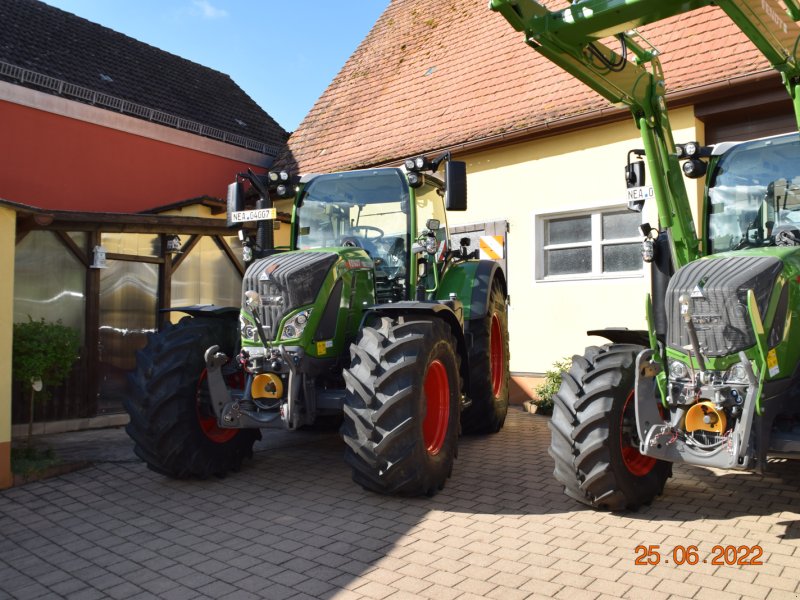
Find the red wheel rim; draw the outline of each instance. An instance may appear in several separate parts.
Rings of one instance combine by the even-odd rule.
[[[622,412],[620,426],[620,446],[623,462],[628,471],[635,476],[641,477],[647,475],[654,467],[656,463],[656,459],[643,455],[639,451],[638,446],[634,444],[631,435],[626,435],[626,431],[635,426],[634,412],[635,408],[631,401],[635,394],[632,389],[625,402]]]
[[[504,372],[505,353],[503,333],[498,315],[496,313],[492,315],[490,338],[490,360],[492,391],[494,397],[499,397],[502,389]]]
[[[229,441],[237,435],[239,429],[234,429],[220,428],[217,424],[216,416],[212,414],[208,414],[208,410],[201,406],[201,396],[203,393],[203,385],[207,377],[207,370],[204,369],[199,379],[198,386],[196,409],[198,421],[201,430],[207,439],[213,442],[221,444]],[[244,385],[244,381],[241,374],[237,374],[228,378],[226,382],[230,387],[241,389]]]
[[[434,360],[428,367],[423,386],[427,402],[426,407],[426,413],[423,423],[423,438],[428,454],[435,455],[442,449],[447,433],[450,409],[449,403],[450,395],[450,388],[446,368],[440,360]]]

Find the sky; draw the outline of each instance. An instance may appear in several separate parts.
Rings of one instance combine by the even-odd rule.
[[[294,130],[366,35],[391,0],[309,0],[299,1],[267,0],[44,0],[49,4],[164,50],[227,74],[258,104],[289,133]]]

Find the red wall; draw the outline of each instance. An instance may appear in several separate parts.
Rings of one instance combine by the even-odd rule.
[[[233,180],[236,173],[252,165],[103,127],[7,102],[0,101],[0,198],[45,209],[104,212],[135,212],[205,195],[225,199],[227,184]]]

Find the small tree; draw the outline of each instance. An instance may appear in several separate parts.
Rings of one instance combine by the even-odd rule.
[[[562,373],[571,367],[571,358],[565,358],[561,360],[554,362],[551,368],[545,374],[545,381],[534,388],[537,398],[532,401],[537,407],[537,412],[544,414],[551,414],[553,409],[553,397],[558,391],[561,385]]]
[[[65,380],[78,356],[80,341],[77,330],[63,325],[60,320],[54,323],[43,320],[36,321],[29,317],[29,322],[14,323],[13,334],[12,378],[22,383],[23,387],[30,386],[30,410],[27,443],[30,447],[34,414],[34,405],[36,393],[49,386],[58,386]]]

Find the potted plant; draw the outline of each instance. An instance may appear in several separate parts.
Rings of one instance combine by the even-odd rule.
[[[530,411],[539,414],[549,415],[552,414],[553,406],[553,398],[560,388],[562,375],[563,372],[569,370],[571,363],[571,358],[564,358],[554,362],[552,366],[545,374],[544,382],[534,388],[536,396],[531,402],[532,408],[536,410]]]

